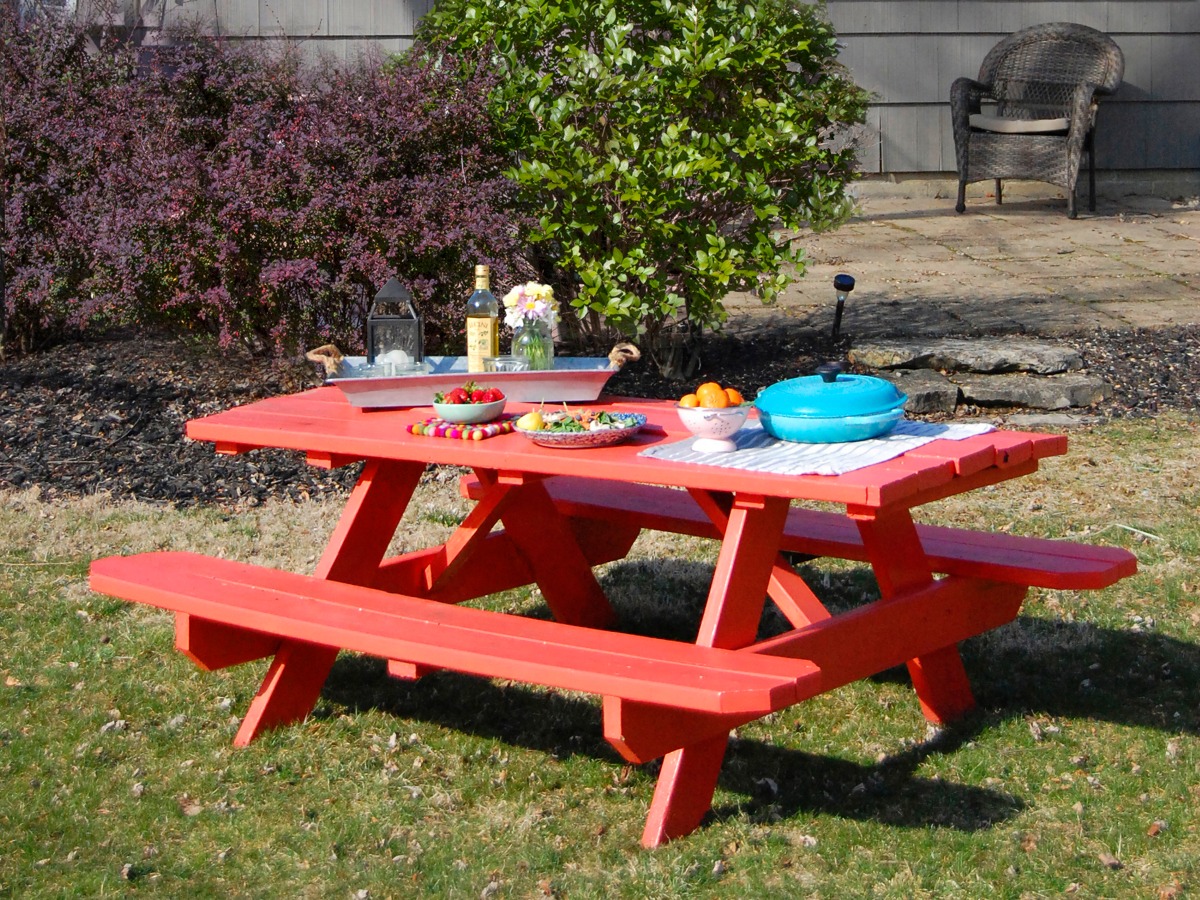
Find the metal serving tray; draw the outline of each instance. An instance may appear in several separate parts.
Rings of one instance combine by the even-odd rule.
[[[466,357],[434,356],[425,358],[427,372],[401,375],[369,375],[365,357],[344,357],[340,376],[328,378],[326,382],[339,388],[353,406],[370,409],[426,406],[431,404],[435,393],[448,391],[472,379],[481,385],[498,387],[512,402],[588,402],[597,399],[607,381],[618,369],[605,357],[556,357],[553,370],[513,372],[468,373]]]

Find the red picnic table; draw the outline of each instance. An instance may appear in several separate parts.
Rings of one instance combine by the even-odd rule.
[[[230,454],[270,447],[302,451],[313,465],[331,467],[364,460],[361,475],[314,574],[307,576],[197,554],[165,552],[99,559],[90,567],[93,590],[176,612],[176,646],[206,670],[271,657],[266,676],[234,740],[244,746],[266,729],[303,719],[312,709],[341,649],[381,656],[394,676],[412,679],[439,668],[600,694],[605,738],[632,763],[664,758],[642,839],[648,848],[695,830],[710,807],[731,728],[905,662],[925,716],[938,723],[962,716],[975,702],[956,644],[1014,619],[1029,588],[1099,589],[1136,572],[1136,559],[1123,549],[916,524],[909,511],[919,505],[1036,472],[1040,458],[1066,453],[1065,437],[1000,430],[960,440],[936,440],[889,461],[839,475],[785,475],[646,457],[642,449],[689,437],[670,403],[604,397],[592,407],[646,414],[648,426],[623,444],[589,449],[543,448],[514,433],[476,441],[412,435],[405,427],[431,414],[429,409],[367,410],[352,407],[335,387],[325,387],[248,404],[187,423],[187,434]],[[695,644],[612,632],[615,616],[592,567],[624,557],[643,528],[711,537],[722,542]],[[468,467],[460,487],[475,505],[445,544],[384,558],[421,475],[430,464]],[[878,580],[881,599],[833,617],[784,557],[787,551],[867,562]],[[460,606],[465,601],[530,583],[539,585],[554,622]],[[757,642],[756,635],[767,596],[791,622],[791,631]],[[792,507],[792,500],[828,501],[834,510]]]

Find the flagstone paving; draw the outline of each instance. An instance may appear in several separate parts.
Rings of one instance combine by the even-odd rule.
[[[1099,198],[1096,213],[1083,210],[1075,221],[1066,217],[1064,200],[1053,197],[1009,197],[1001,207],[981,198],[957,215],[951,199],[873,192],[869,184],[860,187],[860,213],[836,231],[798,237],[808,259],[807,273],[766,310],[757,297],[737,293],[727,298],[732,327],[753,329],[769,323],[819,331],[831,329],[835,305],[832,278],[841,271],[855,276],[856,286],[846,303],[841,330],[855,340],[884,337],[956,335],[981,336],[1019,333],[1060,337],[1100,329],[1151,328],[1200,322],[1200,203],[1149,197]]]

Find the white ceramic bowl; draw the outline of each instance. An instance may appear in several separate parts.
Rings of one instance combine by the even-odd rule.
[[[676,405],[681,422],[698,438],[691,447],[698,452],[729,452],[738,449],[732,437],[743,425],[750,411],[749,405],[720,408],[688,407]]]
[[[445,421],[460,424],[477,424],[487,422],[496,418],[503,412],[506,400],[503,399],[488,403],[432,403],[436,415]]]

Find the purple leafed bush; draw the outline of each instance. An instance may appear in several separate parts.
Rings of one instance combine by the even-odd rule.
[[[85,34],[68,24],[45,21],[17,24],[4,4],[2,47],[6,138],[4,169],[4,265],[8,340],[19,347],[32,348],[73,331],[120,323],[214,336],[220,341],[284,354],[331,340],[350,352],[361,349],[364,320],[372,294],[393,274],[410,287],[425,321],[429,351],[460,353],[464,303],[475,263],[489,262],[498,284],[531,276],[523,255],[523,224],[513,209],[512,185],[504,177],[484,99],[492,85],[485,74],[467,82],[419,62],[306,69],[287,53],[228,45],[193,35],[138,59],[133,48],[112,44],[88,53]]]

